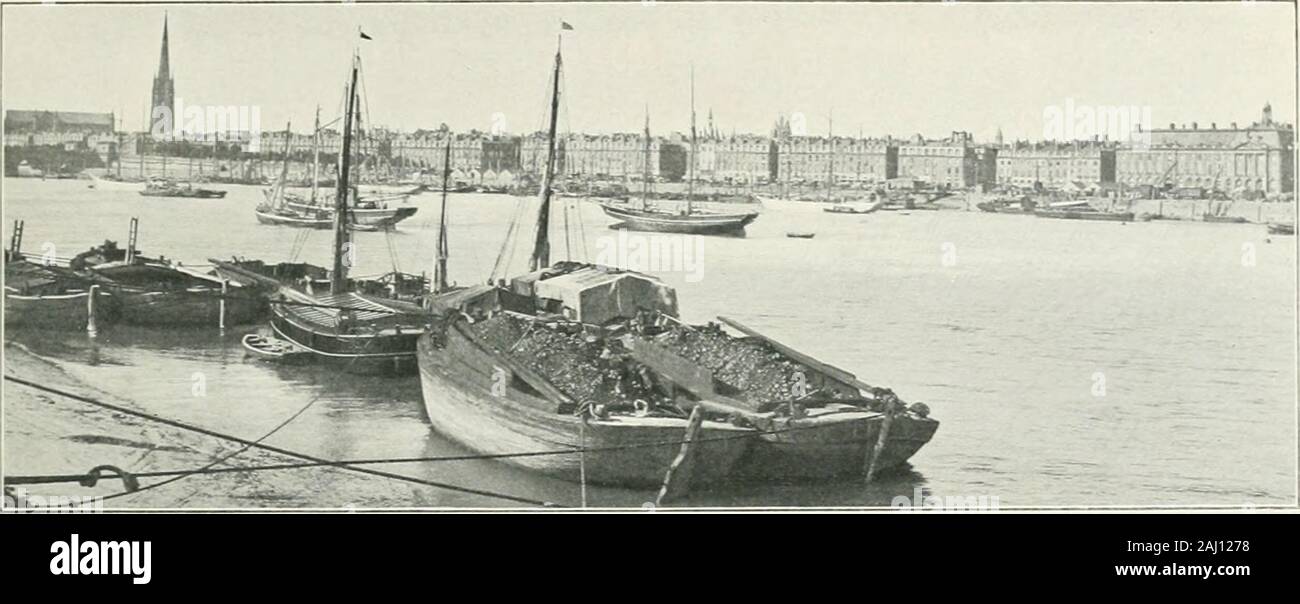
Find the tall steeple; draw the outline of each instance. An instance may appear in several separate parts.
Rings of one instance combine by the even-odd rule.
[[[170,136],[174,131],[176,120],[173,114],[174,108],[174,85],[171,74],[169,57],[168,34],[168,21],[165,15],[158,71],[153,81],[151,100],[150,122],[149,126],[151,134],[158,136]]]

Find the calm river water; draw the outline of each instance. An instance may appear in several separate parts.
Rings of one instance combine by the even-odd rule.
[[[868,486],[852,480],[829,484],[718,488],[693,494],[687,504],[699,506],[887,506],[895,495],[997,496],[1001,506],[1293,505],[1296,495],[1296,254],[1294,237],[1269,237],[1262,226],[1163,222],[1123,224],[1064,221],[955,211],[834,215],[814,205],[775,203],[749,228],[749,237],[662,241],[687,246],[686,265],[648,267],[677,288],[684,318],[696,322],[726,315],[931,408],[942,424],[933,441],[912,459],[912,468]],[[267,440],[272,444],[334,459],[447,455],[465,452],[428,428],[416,378],[359,378],[311,368],[275,368],[245,360],[238,337],[256,326],[219,333],[215,327],[181,331],[112,328],[100,336],[94,354],[85,336],[11,335],[83,381],[152,412],[255,439],[318,396],[310,411]],[[15,219],[26,220],[24,250],[39,253],[48,241],[58,256],[70,256],[108,238],[125,243],[130,216],[140,217],[140,250],[197,265],[236,254],[269,260],[288,260],[299,246],[304,261],[329,265],[329,234],[258,225],[251,211],[262,195],[257,188],[232,186],[224,200],[159,199],[86,188],[87,181],[4,181],[5,241]],[[460,283],[480,282],[491,270],[517,206],[515,197],[455,194],[450,200],[451,274]],[[427,193],[410,200],[421,210],[394,233],[358,233],[357,274],[429,270],[440,196]],[[579,500],[578,487],[490,461],[398,465],[384,469],[444,482],[571,504]],[[571,231],[584,231],[567,245],[576,257],[619,249],[619,235],[595,205],[568,200]],[[497,506],[502,502],[422,488],[418,499],[394,495],[385,506]],[[591,489],[592,505],[639,506],[654,496],[649,492]],[[533,225],[526,217],[511,270],[521,272]],[[553,257],[565,257],[562,214],[556,213]],[[196,375],[206,381],[206,397],[192,396]],[[786,238],[787,231],[815,231],[814,239]]]

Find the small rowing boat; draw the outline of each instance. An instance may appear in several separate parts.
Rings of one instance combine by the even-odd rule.
[[[242,338],[242,343],[248,353],[248,357],[274,363],[300,365],[309,363],[313,360],[314,356],[310,351],[286,340],[259,334],[247,334]]]
[[[787,232],[786,235],[789,238],[810,239],[815,237],[815,233],[811,232]]]

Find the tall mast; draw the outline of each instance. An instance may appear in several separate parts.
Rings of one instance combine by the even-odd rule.
[[[320,121],[320,107],[318,103],[316,110],[314,126],[313,144],[311,198],[311,204],[315,205],[317,201],[319,168]]]
[[[549,122],[547,155],[541,191],[541,201],[535,239],[535,244],[530,263],[530,270],[535,271],[549,266],[550,251],[549,240],[549,222],[551,190],[555,159],[557,122],[559,101],[561,68],[562,62],[560,41],[561,37],[557,35],[557,50],[554,66],[550,117]]]
[[[831,191],[834,181],[833,168],[834,170],[834,163],[835,143],[833,135],[833,109],[828,119],[828,173],[826,191],[826,198],[829,202],[831,195]]]
[[[434,269],[434,278],[432,282],[432,294],[439,294],[449,289],[447,278],[448,242],[446,219],[447,211],[449,180],[450,176],[451,139],[448,135],[444,160],[441,207],[439,223],[439,230],[436,255],[436,263]]]
[[[350,172],[353,117],[356,101],[356,87],[358,75],[358,58],[354,54],[352,66],[350,84],[348,88],[342,145],[335,203],[333,256],[333,268],[330,287],[331,294],[343,293],[346,287],[346,268],[343,255],[345,246],[349,241],[348,218],[349,172]]]
[[[691,150],[689,155],[688,172],[689,170],[688,183],[688,191],[686,211],[687,215],[693,212],[693,200],[695,165],[697,158],[697,147],[696,120],[694,105],[695,99],[694,74],[693,64],[690,71],[691,109]]]
[[[651,143],[648,112],[648,103],[645,111],[644,144],[644,165],[643,184],[642,207],[643,210],[647,209],[650,190],[651,168]]]
[[[282,172],[278,181],[274,206],[278,207],[282,205],[284,201],[284,196],[287,185],[287,178],[289,165],[290,135],[291,122],[286,122],[285,139],[283,154]]]

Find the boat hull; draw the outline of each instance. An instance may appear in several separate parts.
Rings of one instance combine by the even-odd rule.
[[[21,295],[6,292],[4,299],[4,325],[8,328],[29,328],[45,330],[82,330],[87,329],[90,313],[89,301],[90,293],[86,292],[41,296]],[[101,326],[117,318],[116,300],[104,291],[97,291],[94,310],[97,326]]]
[[[1035,216],[1046,218],[1095,221],[1128,222],[1132,222],[1135,215],[1131,212],[1110,212],[1088,211],[1054,210],[1038,210],[1034,212]]]
[[[152,197],[175,198],[208,199],[219,199],[225,197],[226,192],[222,191],[202,189],[189,191],[177,190],[152,190],[146,189],[138,192],[141,196]]]
[[[332,218],[309,218],[301,216],[291,216],[255,210],[255,214],[259,223],[278,226],[285,226],[301,228],[324,229],[332,228],[333,222]]]
[[[241,342],[247,352],[247,356],[261,361],[286,365],[301,365],[310,363],[314,358],[311,353],[287,342],[274,340],[257,334],[246,334]]]
[[[769,434],[760,435],[737,472],[738,479],[763,482],[797,482],[865,475],[884,423],[884,414],[865,410],[833,410],[819,415],[817,410],[811,410],[808,417],[783,421]],[[899,413],[892,421],[885,444],[875,465],[876,473],[901,466],[931,439],[939,424],[935,420],[917,417],[909,413]]]
[[[552,402],[510,386],[498,388],[499,396],[493,395],[493,384],[503,384],[496,369],[500,362],[455,328],[449,328],[444,346],[436,346],[431,337],[420,338],[418,349],[420,377],[426,413],[434,430],[481,454],[502,454],[587,448],[586,454],[570,453],[504,458],[507,463],[565,480],[578,481],[584,475],[588,483],[634,488],[659,486],[681,447],[687,422],[684,418],[622,417],[583,420],[573,414],[557,412]],[[729,478],[753,440],[753,431],[724,423],[705,421],[698,432],[692,484],[705,484]]]
[[[1248,222],[1247,218],[1234,216],[1220,216],[1209,214],[1203,214],[1203,221],[1209,223],[1243,224]]]
[[[349,373],[361,375],[383,375],[387,376],[410,375],[416,372],[415,345],[422,331],[413,330],[407,333],[375,335],[371,334],[341,334],[332,332],[294,315],[293,311],[280,306],[272,310],[271,327],[277,337],[287,341],[311,353],[317,361],[337,366]]]
[[[356,208],[348,210],[353,228],[370,229],[384,229],[392,227],[417,213],[419,207],[406,206],[393,208]],[[332,228],[333,216],[333,211],[306,204],[289,202],[288,206],[293,209],[308,213],[320,212],[324,218],[316,219],[305,219],[311,221],[323,221]],[[279,216],[271,213],[272,218]],[[262,212],[258,214],[260,221]]]
[[[743,234],[746,226],[751,223],[760,215],[756,212],[734,213],[729,214],[717,213],[706,213],[679,215],[663,212],[645,211],[608,204],[600,204],[604,213],[620,222],[611,227],[642,231],[690,234]]]
[[[223,301],[219,290],[204,288],[157,292],[138,292],[120,289],[112,290],[118,302],[120,321],[126,324],[142,326],[218,326],[221,322]],[[252,298],[229,296],[224,299],[225,326],[251,323],[261,317],[266,307],[264,301]]]

